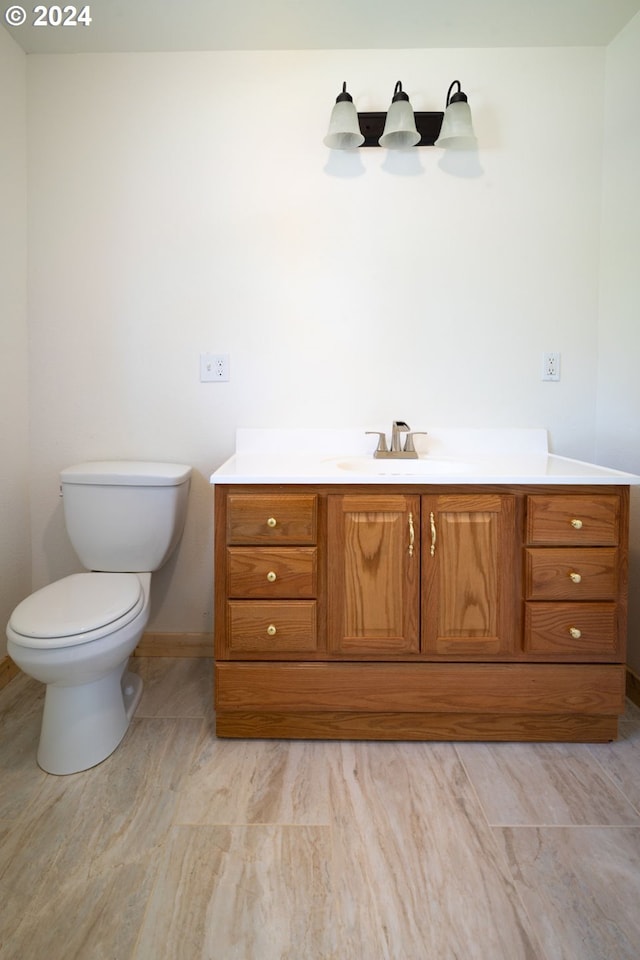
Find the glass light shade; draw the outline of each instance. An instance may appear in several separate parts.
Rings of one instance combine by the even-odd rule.
[[[347,150],[359,147],[365,139],[360,130],[357,112],[355,106],[351,100],[343,99],[335,103],[331,114],[328,131],[323,141],[326,146],[332,149]]]
[[[450,149],[469,149],[475,147],[477,142],[473,129],[470,109],[467,101],[460,100],[449,103],[446,108],[439,136],[434,146]]]
[[[408,99],[394,99],[387,113],[383,134],[379,140],[379,145],[386,148],[399,149],[415,146],[420,141],[421,136],[416,127],[414,113],[410,103]]]

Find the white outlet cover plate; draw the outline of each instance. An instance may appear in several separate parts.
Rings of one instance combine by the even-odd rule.
[[[202,353],[200,356],[200,382],[225,382],[229,381],[229,354],[224,354]]]

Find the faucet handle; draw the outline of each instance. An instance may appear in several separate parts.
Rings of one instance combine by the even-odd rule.
[[[371,435],[377,435],[379,439],[378,440],[378,444],[376,449],[376,453],[384,453],[388,452],[386,437],[385,433],[380,431],[365,431],[366,434]]]
[[[404,451],[412,453],[415,452],[414,441],[413,439],[415,435],[427,435],[427,431],[410,431],[407,435],[404,447]]]

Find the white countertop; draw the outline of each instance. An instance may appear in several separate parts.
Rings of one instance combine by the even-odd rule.
[[[540,429],[430,429],[426,436],[414,437],[419,460],[374,459],[373,454],[378,440],[361,429],[237,429],[236,453],[217,469],[210,478],[211,484],[281,484],[286,483],[319,484],[570,484],[623,485],[640,484],[640,476],[548,453],[547,431]]]

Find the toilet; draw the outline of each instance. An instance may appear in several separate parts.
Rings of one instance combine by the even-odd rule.
[[[63,469],[60,476],[66,528],[75,551],[87,572],[73,574],[40,589],[17,605],[7,626],[8,654],[23,672],[47,685],[37,760],[40,767],[48,773],[60,775],[83,771],[105,760],[121,742],[142,694],[142,679],[127,669],[129,658],[139,641],[149,617],[151,574],[165,563],[177,545],[184,527],[192,467],[179,464],[136,461],[102,461],[83,463]]]

